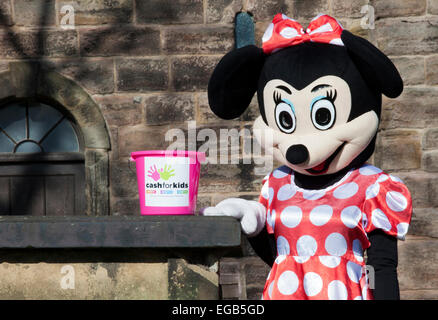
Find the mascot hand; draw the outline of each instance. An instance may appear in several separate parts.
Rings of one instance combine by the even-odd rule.
[[[262,204],[256,201],[234,198],[229,198],[220,202],[214,207],[208,207],[203,210],[203,215],[208,216],[230,216],[240,220],[242,231],[249,237],[257,235],[264,228],[266,220],[266,209]]]

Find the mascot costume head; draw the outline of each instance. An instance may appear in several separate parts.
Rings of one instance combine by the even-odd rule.
[[[263,299],[399,299],[397,276],[397,239],[404,239],[411,219],[412,203],[409,191],[401,180],[365,163],[373,153],[381,114],[382,94],[391,98],[399,96],[403,89],[403,82],[394,64],[378,49],[368,41],[345,30],[337,20],[327,15],[320,15],[314,18],[306,30],[296,21],[282,14],[277,14],[263,36],[262,49],[252,45],[228,52],[216,66],[209,82],[208,94],[211,110],[221,119],[235,119],[247,109],[256,91],[261,115],[254,122],[254,136],[283,166],[275,170],[264,179],[259,201],[231,198],[205,210],[204,215],[229,215],[240,220],[242,229],[256,252],[272,267],[263,292]],[[373,267],[374,288],[368,284],[363,272],[365,265],[363,250],[367,250],[368,264]]]
[[[229,52],[218,64],[209,82],[209,102],[212,110],[219,118],[232,119],[241,115],[248,106],[255,92],[257,93],[261,117],[255,121],[254,128],[270,130],[273,136],[273,153],[276,159],[299,173],[311,176],[332,174],[348,167],[359,166],[369,158],[373,152],[380,115],[382,94],[392,98],[397,97],[402,92],[403,84],[400,75],[391,61],[379,50],[365,39],[358,37],[343,29],[337,20],[327,15],[321,15],[313,19],[306,31],[298,22],[281,14],[277,14],[263,36],[263,48],[248,46]]]

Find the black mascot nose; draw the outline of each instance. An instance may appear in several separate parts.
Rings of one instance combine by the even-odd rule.
[[[289,147],[286,153],[286,159],[289,163],[294,164],[299,164],[305,162],[308,158],[309,157],[309,153],[307,149],[304,145],[300,144],[296,145],[293,145]]]

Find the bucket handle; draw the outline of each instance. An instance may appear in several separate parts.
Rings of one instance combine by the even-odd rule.
[[[131,163],[135,161],[134,160],[131,156],[128,160],[128,166],[130,170],[133,174],[136,174],[136,171],[133,170],[131,166]]]

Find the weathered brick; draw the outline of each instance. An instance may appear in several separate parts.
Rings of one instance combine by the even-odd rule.
[[[159,127],[157,126],[151,127],[147,127],[140,125],[135,126],[127,126],[119,128],[118,139],[119,143],[118,147],[119,151],[119,157],[130,157],[131,152],[145,150],[165,150],[169,146],[171,142],[165,141],[165,134],[170,128],[166,126]]]
[[[264,1],[256,0],[247,0],[244,6],[244,10],[250,12],[254,17],[255,21],[267,20],[272,21],[273,17],[278,13],[283,13],[287,15],[290,10],[288,10],[289,6],[286,0],[279,0],[281,1],[271,0]]]
[[[434,56],[430,56],[426,57],[426,84],[431,85],[438,85],[438,55],[432,55]]]
[[[186,57],[175,57],[172,61],[171,66],[173,78],[173,88],[178,91],[194,91],[207,89],[208,82],[216,64],[217,64],[221,57],[211,56],[190,56]]]
[[[260,114],[256,96],[255,94],[248,108],[240,117],[233,120],[224,120],[215,115],[211,110],[208,101],[208,97],[207,93],[200,93],[198,96],[198,101],[199,113],[197,118],[199,123],[206,124],[208,123],[218,125],[216,124],[221,124],[226,127],[226,126],[235,125],[232,123],[239,121],[239,122],[246,121],[254,121]]]
[[[399,241],[399,256],[398,271],[400,288],[401,290],[418,289],[434,289],[438,288],[438,279],[436,276],[436,271],[438,268],[438,247],[436,244],[436,239],[420,239],[410,238],[405,241]]]
[[[37,33],[34,31],[19,32],[19,31],[8,30],[2,29],[4,30],[0,30],[0,56],[8,58],[28,57],[32,57],[43,56],[44,48],[41,40],[37,38]]]
[[[427,289],[423,290],[400,290],[400,299],[403,300],[436,300],[438,296],[438,290],[432,289]]]
[[[203,23],[203,0],[150,0],[146,1],[142,0],[135,0],[136,14],[136,22],[141,23],[175,24],[194,23]]]
[[[136,199],[131,199],[123,198],[121,199],[113,200],[113,202],[111,205],[111,215],[120,216],[120,215],[127,216],[136,216],[140,215],[140,206],[139,199],[135,198]]]
[[[390,171],[402,169],[415,169],[421,167],[421,143],[420,134],[414,130],[409,130],[397,129],[395,130],[390,130],[379,133],[376,144],[376,151],[374,157],[375,164],[384,170],[388,170]]]
[[[0,25],[6,25],[8,26],[13,24],[12,13],[11,1],[1,1],[0,4]]]
[[[401,96],[396,99],[390,99],[384,98],[383,100],[382,119],[381,128],[389,129],[390,128],[415,128],[438,127],[438,109],[436,106],[436,101],[438,101],[438,88],[432,87],[405,87]]]
[[[338,18],[342,17],[357,18],[365,16],[365,14],[361,13],[361,9],[366,3],[366,1],[360,0],[343,1],[341,0],[332,0],[331,7],[332,5],[332,16]],[[326,12],[328,11],[323,11]]]
[[[413,85],[420,84],[424,83],[425,77],[424,57],[391,57],[392,62],[393,62],[399,71],[405,85]]]
[[[434,0],[428,0],[427,9],[428,7],[428,12],[429,14],[438,15],[438,1]]]
[[[160,91],[168,89],[168,63],[166,58],[137,58],[133,59],[129,58],[130,59],[120,59],[116,60],[117,87],[119,91],[130,91],[137,92]]]
[[[16,25],[33,26],[47,26],[55,24],[55,0],[13,0],[14,8],[14,19]]]
[[[124,161],[113,161],[110,166],[110,185],[111,195],[114,197],[120,197],[133,198],[138,197],[138,192],[135,162],[128,162],[129,160]]]
[[[156,95],[145,98],[146,116],[146,123],[149,125],[158,125],[169,124],[177,122],[182,122],[195,119],[195,109],[193,95],[191,94],[165,94],[161,95]]]
[[[72,1],[62,1],[58,3],[58,8],[62,8],[63,5],[72,5],[74,9],[75,19],[75,25],[96,25],[107,24],[128,23],[132,22],[133,10],[133,4],[131,0],[108,0],[104,1],[86,0],[76,0]]]
[[[160,54],[160,31],[153,28],[147,27],[140,27],[126,26],[122,27],[118,26],[108,26],[110,27],[88,28],[80,30],[80,45],[81,55],[88,56],[108,56],[121,55],[138,56]]]
[[[44,39],[44,53],[46,56],[59,57],[66,57],[73,56],[77,55],[79,51],[78,46],[78,36],[76,30],[63,30],[59,31],[57,30],[55,31],[49,31]]]
[[[405,0],[401,1],[395,0],[371,0],[370,3],[375,9],[375,18],[395,17],[408,16],[420,15],[424,15],[426,11],[426,0]]]
[[[243,4],[244,0],[207,0],[206,5],[206,23],[233,23],[234,19],[237,12],[241,11]]]
[[[438,238],[438,209],[434,208],[414,208],[412,220],[410,225],[408,235],[424,236]]]
[[[241,174],[241,169],[239,165],[225,164],[208,164],[201,166],[201,178],[199,188],[199,193],[207,193],[230,192],[238,192],[240,183],[239,179]]]
[[[422,159],[422,166],[425,171],[430,172],[438,172],[438,150],[433,150],[435,151],[431,151],[423,152]]]
[[[425,54],[436,53],[438,49],[438,17],[428,16],[429,17],[413,18],[403,18],[385,19],[377,20],[375,29],[377,33],[377,43],[379,48],[388,55],[402,55]]]
[[[111,93],[114,91],[114,67],[112,59],[92,58],[88,58],[84,59],[73,59],[50,60],[44,61],[45,68],[56,71],[61,74],[73,79],[84,87],[88,92],[100,94]]]
[[[231,50],[234,45],[234,28],[231,26],[208,26],[200,28],[197,26],[185,26],[183,27],[171,27],[167,28],[164,34],[164,49],[166,53],[173,54],[187,54],[191,53],[195,54],[218,53],[225,53]]]
[[[97,104],[98,103],[107,122],[111,126],[115,126],[136,125],[141,123],[143,114],[142,109],[142,104],[135,101],[133,96],[117,95],[105,95],[103,96],[93,97]]]
[[[274,14],[279,12],[284,13],[288,16],[292,18],[297,19],[305,28],[312,18],[321,13],[328,13],[330,8],[329,1],[323,0],[314,0],[310,5],[308,1],[296,0],[286,0],[287,7],[287,11],[279,11],[274,13]],[[270,19],[272,20],[273,15]]]
[[[75,30],[60,31],[56,30],[46,30],[41,35],[39,30],[27,30],[25,31],[8,29],[0,30],[0,56],[10,58],[32,58],[44,56],[61,57],[75,56],[78,52],[77,41],[77,34]]]
[[[428,129],[424,132],[423,139],[423,149],[438,149],[438,129],[436,128],[432,128],[434,129]]]

